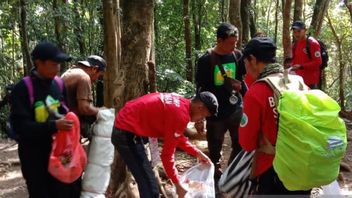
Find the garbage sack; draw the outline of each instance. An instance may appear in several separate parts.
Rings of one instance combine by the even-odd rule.
[[[189,169],[180,177],[180,181],[187,190],[188,191],[186,195],[187,198],[215,198],[214,173],[214,165],[212,164],[207,164],[201,163],[199,164],[194,166]]]
[[[65,117],[67,119],[73,121],[73,126],[71,131],[58,131],[53,137],[52,149],[49,160],[48,170],[51,175],[60,181],[64,183],[71,183],[78,179],[82,174],[87,162],[87,157],[85,152],[80,142],[80,127],[78,118],[73,112],[69,112]]]

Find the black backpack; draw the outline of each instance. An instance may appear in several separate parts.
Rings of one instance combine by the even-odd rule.
[[[322,59],[322,64],[320,66],[321,70],[325,69],[325,67],[327,67],[329,59],[328,50],[327,52],[327,47],[323,41],[317,39],[318,42],[320,46],[321,57]],[[309,37],[310,37],[308,34],[306,41],[306,49],[309,59],[312,59],[312,56],[310,50],[310,42]]]

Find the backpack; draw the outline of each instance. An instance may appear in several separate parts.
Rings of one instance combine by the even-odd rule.
[[[279,115],[278,122],[278,130],[277,141],[275,147],[275,155],[273,163],[273,167],[279,178],[287,189],[292,191],[297,190],[307,190],[324,185],[329,184],[335,180],[339,173],[340,163],[345,153],[347,145],[346,132],[346,127],[344,121],[339,116],[340,108],[337,102],[320,90],[308,90],[301,77],[294,75],[288,75],[286,70],[285,73],[273,74],[258,81],[265,81],[273,90],[277,109]]]
[[[23,79],[24,82],[27,89],[30,103],[30,106],[33,106],[35,101],[34,100],[34,92],[32,80],[30,76],[25,76]],[[18,141],[18,135],[11,125],[13,124],[11,122],[9,118],[6,125],[7,125],[6,135],[11,139]],[[64,83],[62,79],[60,77],[56,76],[55,76],[53,80],[55,81],[61,93],[65,92],[64,91]],[[66,110],[68,110],[66,106],[64,101],[61,100],[60,102]]]
[[[327,47],[323,41],[316,39],[318,42],[320,46],[320,51],[322,60],[322,64],[320,65],[320,69],[322,70],[326,68],[328,64],[329,59],[328,50],[327,52]],[[312,56],[310,50],[310,42],[309,37],[310,37],[308,34],[306,41],[306,49],[309,59],[312,59]]]

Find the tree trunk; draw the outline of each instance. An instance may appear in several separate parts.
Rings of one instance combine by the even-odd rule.
[[[241,0],[230,0],[229,11],[229,19],[230,23],[234,25],[238,28],[239,34],[238,41],[240,42],[237,42],[237,48],[241,48],[242,46],[242,29],[241,12]]]
[[[191,82],[193,81],[193,73],[192,54],[192,42],[191,27],[189,9],[189,0],[183,0],[183,10],[184,30],[185,48],[186,53],[185,57],[186,61],[186,79]]]
[[[281,0],[276,0],[276,4],[275,15],[275,24],[274,39],[275,43],[277,43],[278,31],[278,25],[279,27],[278,22],[279,21],[278,17],[280,6],[279,7],[280,1]]]
[[[226,21],[225,8],[225,0],[219,0],[219,7],[220,21],[222,22],[226,22],[227,20]]]
[[[257,30],[255,18],[255,14],[253,10],[251,9],[250,13],[249,11],[249,15],[250,25],[249,23],[250,34],[251,38],[255,36],[254,35],[258,32]]]
[[[55,15],[54,13],[55,30],[55,34],[57,42],[58,47],[62,50],[65,51],[66,47],[65,48],[64,30],[66,30],[65,24],[63,20],[63,18],[59,13],[59,7],[63,5],[65,2],[65,0],[53,0],[53,8]],[[61,63],[61,73],[66,70],[67,65],[65,63]]]
[[[328,23],[335,39],[336,44],[337,48],[338,55],[339,73],[339,90],[340,106],[342,111],[345,111],[345,96],[344,92],[345,88],[344,81],[345,83],[345,74],[344,76],[345,70],[345,66],[346,64],[343,58],[342,43],[344,43],[343,39],[339,37],[328,14],[327,15]]]
[[[284,52],[284,59],[293,57],[292,56],[291,42],[290,31],[290,23],[291,25],[290,16],[291,10],[292,0],[283,0],[284,5],[282,6],[284,7],[283,12],[283,35],[282,40]]]
[[[320,32],[324,17],[325,14],[327,10],[328,6],[330,0],[316,0],[316,2],[314,6],[314,10],[311,23],[309,30],[309,31],[313,37],[317,38]]]
[[[27,16],[26,9],[26,1],[24,0],[20,0],[20,7],[19,5],[20,13],[20,18],[19,27],[21,39],[20,38],[21,43],[23,58],[23,66],[24,76],[28,75],[33,65],[30,54],[30,52],[28,44],[28,37],[27,33],[26,14]]]
[[[294,9],[294,16],[293,21],[299,21],[297,20],[301,21],[303,20],[302,15],[303,17],[303,0],[295,0]]]
[[[154,13],[153,5],[154,0],[130,0],[121,2],[121,6],[123,13],[122,22],[121,47],[121,61],[118,76],[115,80],[118,81],[113,95],[116,96],[114,102],[119,110],[127,101],[148,93],[148,66],[147,64],[150,58],[151,48],[152,28]],[[133,196],[129,190],[129,186],[131,182],[130,177],[127,176],[125,167],[117,151],[116,153],[112,171],[117,174],[111,177],[115,180],[110,182],[110,188],[114,197],[120,197],[124,196],[131,197]]]
[[[192,7],[193,19],[194,35],[194,39],[195,57],[195,61],[197,61],[198,60],[201,48],[201,35],[203,11],[203,7],[204,1],[202,0],[192,0]],[[196,62],[195,63],[196,65]]]
[[[84,41],[82,28],[81,24],[80,13],[78,9],[79,2],[77,1],[79,0],[74,0],[73,10],[74,12],[74,30],[79,47],[80,55],[82,57],[84,57],[86,54],[86,49]]]
[[[117,79],[119,70],[119,66],[121,57],[121,45],[120,41],[121,37],[120,24],[119,0],[103,0],[103,7],[104,13],[103,11],[104,21],[104,47],[105,57],[107,62],[107,66],[106,71],[104,77],[104,105],[109,108],[117,106],[117,101],[118,94],[115,89],[120,85]]]
[[[351,22],[352,24],[352,2],[348,2],[347,0],[344,0],[344,4],[348,10],[350,15]]]
[[[251,2],[251,0],[242,0],[241,3],[241,11],[242,29],[242,44],[245,43],[247,43],[249,40],[249,23],[250,25],[249,16],[249,10]]]

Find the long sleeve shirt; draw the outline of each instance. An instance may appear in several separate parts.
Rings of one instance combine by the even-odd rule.
[[[171,93],[151,93],[153,94],[148,94],[134,100],[127,102],[123,108],[119,112],[115,120],[115,127],[133,133],[138,136],[162,138],[164,143],[161,155],[161,159],[167,175],[171,179],[173,183],[179,183],[178,172],[175,166],[175,160],[174,156],[177,146],[193,156],[198,156],[199,150],[192,145],[184,135],[184,132],[190,119],[190,100],[184,98],[178,95]]]
[[[302,39],[298,41],[293,45],[292,50],[293,54],[292,65],[298,64],[302,66],[302,68],[295,71],[297,75],[298,75],[302,76],[303,80],[304,80],[305,84],[310,85],[318,84],[320,81],[320,74],[321,72],[320,67],[322,63],[322,61],[319,42],[315,39],[311,37],[309,37],[310,49],[311,58],[309,58],[308,53],[306,49],[307,41],[306,39]]]

